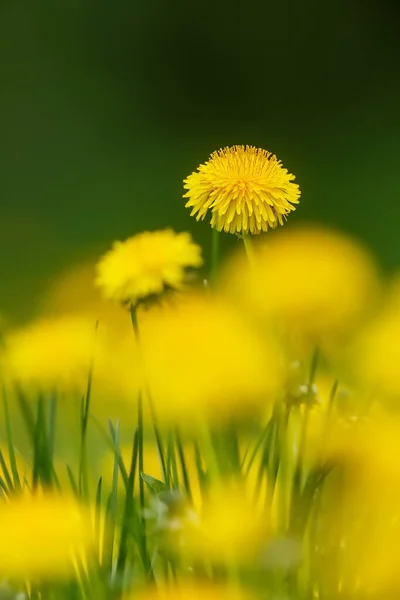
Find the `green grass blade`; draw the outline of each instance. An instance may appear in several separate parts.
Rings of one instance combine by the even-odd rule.
[[[3,385],[3,401],[4,415],[6,431],[6,435],[9,458],[11,472],[13,477],[13,484],[15,489],[19,490],[21,489],[21,485],[16,459],[15,450],[12,432],[11,422],[7,398],[6,391]]]
[[[192,502],[193,498],[190,483],[187,467],[186,459],[185,458],[183,446],[180,434],[178,429],[176,429],[176,442],[178,453],[179,458],[181,466],[183,480],[185,491],[190,502]]]

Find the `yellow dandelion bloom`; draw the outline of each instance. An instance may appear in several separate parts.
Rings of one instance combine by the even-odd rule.
[[[349,360],[361,387],[365,390],[383,399],[399,401],[400,397],[400,379],[399,375],[400,353],[400,303],[396,306],[391,306],[381,312],[359,335],[354,344]]]
[[[273,401],[279,388],[280,376],[280,359],[275,347],[266,336],[260,336],[247,324],[242,315],[225,303],[208,295],[198,295],[189,297],[182,303],[155,314],[144,322],[142,328],[142,344],[145,378],[148,383],[157,412],[162,418],[195,422],[194,416],[207,416],[216,420],[260,410]]]
[[[125,303],[135,304],[139,301],[162,293],[167,289],[183,289],[187,268],[199,267],[202,265],[201,248],[194,243],[189,233],[185,232],[178,234],[169,229],[158,231],[141,233],[122,242],[115,242],[112,249],[101,258],[97,266],[97,276],[96,283],[101,289],[105,297]]]
[[[151,589],[141,594],[136,594],[128,599],[131,600],[251,600],[253,596],[238,588],[234,588],[231,584],[228,588],[220,584],[216,584],[200,581],[194,581],[186,582],[184,581],[173,586],[163,587],[158,586],[157,589]]]
[[[215,562],[234,561],[248,561],[255,557],[263,544],[267,543],[270,526],[267,515],[261,511],[255,510],[254,503],[250,501],[245,485],[232,481],[221,482],[207,491],[207,495],[203,498],[203,502],[199,520],[187,521],[187,536],[183,549]]]
[[[399,438],[400,422],[397,416],[375,413],[370,420],[359,424],[358,429],[342,441],[348,457],[346,475],[342,480],[342,488],[337,496],[333,498],[328,510],[321,521],[321,540],[317,540],[316,544],[321,544],[324,555],[321,571],[321,577],[330,576],[332,565],[336,564],[339,570],[336,579],[342,582],[342,593],[347,597],[357,592],[357,597],[398,598],[400,593],[400,579],[398,567],[398,557],[400,550],[400,524],[399,513],[400,491],[400,442]],[[332,540],[331,544],[325,545],[328,538]]]
[[[51,392],[57,390],[69,392],[84,391],[88,375],[90,362],[95,350],[95,323],[91,320],[72,315],[39,320],[6,336],[5,341],[5,347],[1,357],[2,368],[8,381],[17,381],[19,385],[25,388],[43,392]]]
[[[99,321],[101,325],[106,325],[109,329],[119,332],[131,331],[131,325],[125,314],[118,305],[108,301],[103,297],[99,288],[95,286],[96,268],[96,260],[87,259],[70,266],[53,279],[48,287],[44,292],[38,304],[40,314],[47,317],[51,317],[69,314],[75,314],[86,315],[94,320],[93,322]]]
[[[344,234],[320,227],[308,226],[279,232],[255,245],[253,260],[250,267],[243,253],[235,257],[226,270],[222,284],[230,295],[243,302],[256,317],[264,317],[280,329],[299,351],[308,351],[316,344],[324,348],[342,338],[356,328],[374,305],[379,287],[376,267],[373,259],[363,247]]]
[[[60,496],[51,492],[44,492],[37,494],[25,493],[0,502],[0,526],[2,541],[0,548],[0,572],[3,577],[24,579],[35,578],[55,579],[67,577],[73,574],[76,561],[84,560],[93,548],[93,541],[90,512],[75,499]]]
[[[237,145],[225,148],[213,153],[209,160],[184,180],[186,192],[183,198],[189,198],[185,206],[192,208],[191,215],[196,215],[197,220],[204,219],[209,210],[211,214],[211,226],[218,230],[233,233],[256,234],[283,224],[288,214],[294,210],[299,201],[300,193],[299,186],[292,181],[296,178],[286,170],[276,156],[262,149],[250,146]]]

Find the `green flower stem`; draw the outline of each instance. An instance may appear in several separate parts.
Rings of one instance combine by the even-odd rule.
[[[243,242],[247,258],[250,265],[252,265],[254,261],[254,250],[251,236],[247,234],[248,235],[244,234],[242,237]]]
[[[150,391],[146,385],[145,393],[148,401],[156,441],[164,482],[168,483],[168,473],[166,461],[166,451],[164,446],[159,428],[156,414]],[[139,324],[138,323],[136,310],[134,306],[131,306],[130,310],[131,320],[136,340],[140,351],[141,340]]]
[[[220,239],[221,233],[214,227],[212,230],[212,234],[211,257],[211,270],[210,274],[211,276],[211,280],[214,281],[217,275],[219,263],[220,255]]]
[[[138,404],[138,417],[137,434],[138,450],[137,448],[138,464],[140,513],[141,531],[141,538],[140,543],[143,563],[148,581],[153,582],[155,581],[151,560],[147,547],[146,526],[146,521],[144,516],[145,508],[145,492],[144,481],[142,475],[144,472],[144,431],[143,408],[143,392],[139,389]],[[140,348],[140,333],[135,306],[131,305],[130,312],[132,325],[139,348]]]
[[[182,475],[186,494],[191,503],[193,499],[188,472],[185,455],[180,433],[179,428],[176,428],[176,434],[175,432],[177,450],[180,463],[181,467]]]
[[[200,418],[198,424],[201,442],[208,473],[212,481],[217,484],[220,483],[222,486],[220,465],[218,459],[218,458],[213,441],[211,431],[208,424],[204,418]]]
[[[303,473],[302,474],[303,466],[303,462],[307,437],[309,420],[311,407],[309,402],[305,405],[305,409],[301,424],[299,446],[296,463],[295,478],[295,486],[298,491],[301,492]],[[318,365],[319,355],[319,351],[317,347],[312,356],[308,386],[310,391],[314,381]]]
[[[89,484],[87,460],[87,436],[88,424],[90,413],[91,397],[92,383],[93,377],[94,357],[92,356],[89,367],[86,391],[85,397],[82,399],[81,414],[81,429],[79,459],[79,470],[78,479],[79,491],[84,497],[88,497],[89,493]],[[97,320],[95,327],[95,337],[97,333],[99,323]]]
[[[5,387],[3,385],[3,396],[4,418],[6,430],[6,435],[10,466],[13,478],[13,484],[15,489],[20,490],[21,488],[21,484],[17,464],[14,445],[11,422],[7,398]]]

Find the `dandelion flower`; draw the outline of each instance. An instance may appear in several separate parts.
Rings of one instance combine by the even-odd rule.
[[[251,267],[243,254],[236,256],[226,270],[221,282],[230,295],[243,302],[256,318],[264,318],[276,325],[298,352],[308,351],[317,344],[324,349],[332,349],[336,343],[355,329],[369,313],[374,304],[379,289],[377,271],[374,260],[362,246],[344,234],[320,227],[308,226],[279,232],[255,245]]]
[[[122,242],[115,242],[112,249],[101,258],[97,266],[97,276],[96,283],[101,289],[106,298],[134,305],[141,301],[161,294],[168,289],[181,290],[185,283],[187,268],[199,267],[202,265],[201,248],[194,243],[189,233],[185,232],[178,234],[169,229],[154,232],[143,232]]]
[[[329,568],[328,578],[332,575],[331,567],[338,563],[341,572],[336,577],[341,580],[343,593],[346,597],[357,591],[357,597],[380,598],[398,598],[400,591],[400,579],[398,567],[398,558],[400,550],[400,528],[399,511],[400,491],[399,430],[400,422],[398,417],[374,411],[370,419],[360,422],[358,428],[342,439],[343,449],[347,455],[346,469],[341,478],[342,486],[338,496],[332,498],[328,510],[322,518],[320,531],[322,539],[317,541],[318,545],[322,544],[324,555],[324,562]],[[335,535],[337,541],[324,548],[328,536]],[[326,566],[320,570],[323,577],[326,573]],[[337,555],[333,558],[327,552],[332,552]]]
[[[230,415],[247,414],[267,405],[275,399],[280,380],[280,359],[275,347],[267,338],[260,337],[237,311],[209,294],[198,294],[153,316],[142,323],[142,341],[144,376],[148,383],[156,409],[160,417],[180,421],[195,421],[194,416],[210,417],[214,419],[223,419]]]
[[[0,572],[5,577],[25,579],[34,578],[56,579],[67,577],[73,574],[76,561],[85,559],[93,548],[93,538],[89,511],[75,499],[61,496],[51,492],[25,493],[2,501],[0,505],[0,526],[2,541],[0,548]]]
[[[209,210],[211,213],[211,227],[231,233],[256,234],[283,224],[288,214],[296,209],[294,205],[298,204],[300,193],[299,186],[292,181],[296,178],[286,170],[276,156],[264,150],[255,147],[238,145],[224,148],[212,154],[209,161],[199,166],[197,170],[187,177],[184,181],[186,192],[183,198],[189,198],[185,206],[192,208],[191,215],[196,215],[197,220],[204,219]]]
[[[215,487],[211,487],[204,498],[199,520],[188,521],[187,540],[186,544],[189,551],[215,562],[234,561],[248,561],[255,557],[262,545],[268,541],[269,525],[268,518],[264,510],[255,510],[254,504],[249,500],[246,488],[240,483],[233,481],[220,482]]]
[[[75,314],[86,315],[94,320],[93,322],[99,321],[100,325],[104,325],[118,332],[131,332],[131,325],[125,314],[118,305],[108,301],[103,297],[99,288],[95,285],[96,267],[97,260],[87,259],[71,265],[52,280],[51,284],[44,292],[39,305],[40,313],[47,316],[53,316],[69,314]]]
[[[2,366],[8,381],[17,381],[21,387],[47,393],[59,390],[68,392],[83,391],[87,380],[90,363],[95,347],[95,323],[91,320],[72,315],[38,320],[27,326],[9,334],[5,340],[5,348],[2,354]]]
[[[400,304],[397,308],[393,306],[383,310],[378,316],[361,331],[355,342],[349,359],[360,386],[365,390],[383,399],[397,402],[400,398],[400,379],[399,375],[400,347]]]
[[[150,589],[140,595],[135,593],[134,597],[129,597],[129,600],[222,600],[251,600],[253,596],[238,588],[235,588],[231,585],[226,587],[222,585],[199,581],[184,582],[184,581],[179,584],[176,584],[172,587],[169,586],[164,588],[159,586],[155,589]]]

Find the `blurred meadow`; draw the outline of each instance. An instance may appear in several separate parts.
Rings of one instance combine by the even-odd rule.
[[[251,1],[175,2],[4,0],[0,6],[0,282],[0,600],[399,600],[400,594],[398,559],[400,548],[400,265],[397,148],[400,137],[399,7],[390,1],[320,3],[316,0]]]
[[[314,220],[335,225],[366,240],[388,270],[398,266],[400,258],[397,236],[400,183],[395,175],[400,128],[398,67],[400,44],[398,39],[399,9],[394,1],[341,0],[321,4],[318,0],[272,2],[252,0],[241,6],[226,0],[198,4],[181,0],[152,2],[71,0],[54,3],[49,0],[3,0],[0,7],[0,129],[2,138],[0,168],[0,310],[12,323],[27,319],[39,310],[44,292],[60,272],[95,256],[113,241],[144,229],[167,227],[195,232],[195,239],[208,249],[209,231],[206,224],[196,225],[182,208],[181,180],[215,149],[232,144],[251,144],[273,151],[296,176],[303,192],[302,206],[292,220]]]

